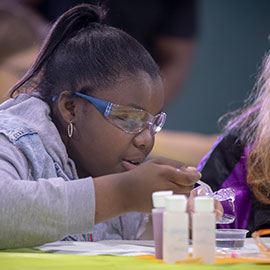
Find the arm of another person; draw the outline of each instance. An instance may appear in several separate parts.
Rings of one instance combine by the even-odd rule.
[[[165,90],[165,105],[167,107],[181,89],[182,89],[191,65],[197,38],[197,0],[184,0],[180,1],[174,0],[169,1],[163,1],[163,6],[164,10],[159,29],[154,42],[155,50],[155,54],[162,73],[163,74]]]
[[[166,36],[159,36],[156,41],[156,49],[158,56],[158,61],[162,74],[164,82],[165,92],[165,106],[168,106],[170,103],[176,96],[178,92],[182,89],[190,68],[194,52],[195,46],[195,40],[191,38],[182,38]]]

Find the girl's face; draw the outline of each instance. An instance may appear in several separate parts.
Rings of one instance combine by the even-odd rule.
[[[151,134],[148,128],[137,134],[128,134],[111,123],[87,100],[77,97],[77,111],[74,120],[74,133],[67,145],[69,156],[74,160],[80,177],[86,177],[90,175],[94,177],[109,174],[121,172],[134,168],[144,161],[146,157],[150,152],[154,143],[154,138]],[[127,78],[123,80],[113,88],[95,92],[91,96],[117,104],[145,110],[153,115],[160,113],[163,107],[164,91],[161,79],[153,81],[147,73],[140,73],[140,75]]]

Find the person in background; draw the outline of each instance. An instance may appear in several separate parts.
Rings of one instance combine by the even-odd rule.
[[[1,0],[0,5],[0,82],[1,80],[0,89],[0,103],[8,98],[8,90],[27,70],[30,66],[35,56],[40,48],[42,42],[48,31],[48,23],[36,12],[19,1],[13,0]]]
[[[40,46],[48,31],[48,27],[46,21],[39,15],[30,8],[24,5],[17,1],[2,0],[0,3],[0,45],[0,63],[10,56],[20,52],[33,46]],[[12,30],[16,31],[16,35],[11,35]]]
[[[107,10],[107,15],[105,21],[107,24],[124,30],[140,42],[150,53],[159,66],[161,70],[164,81],[165,93],[165,105],[166,107],[174,100],[178,93],[182,90],[191,65],[198,33],[197,18],[197,0],[150,0],[146,1],[142,0],[133,0],[129,1],[123,0],[88,0],[84,1],[74,0],[63,0],[59,1],[49,0],[43,1],[19,0],[33,8],[45,17],[44,18],[50,22],[54,21],[65,11],[71,7],[79,3],[102,4]]]
[[[158,190],[169,190],[187,195],[202,175],[194,168],[185,166],[180,162],[164,158],[158,158],[143,162],[153,147],[155,134],[161,130],[166,119],[166,114],[162,112],[164,101],[164,89],[159,69],[149,53],[133,38],[123,31],[102,23],[105,13],[101,7],[84,4],[75,7],[62,15],[53,25],[34,63],[25,75],[10,91],[10,99],[0,104],[0,248],[31,247],[62,239],[68,240],[95,241],[106,239],[138,239],[143,235],[147,219],[145,213],[151,212],[152,204],[151,193]]]
[[[224,205],[224,212],[231,213],[236,216],[235,222],[229,225],[224,225],[221,227],[230,228],[246,229],[249,230],[249,235],[254,231],[270,227],[270,123],[270,55],[268,54],[265,58],[261,74],[255,87],[244,107],[236,112],[228,115],[229,119],[224,130],[224,134],[217,140],[212,149],[201,161],[198,168],[203,175],[203,180],[211,186],[213,190],[217,190],[221,188],[232,187],[236,190],[235,209],[233,213],[230,205]]]

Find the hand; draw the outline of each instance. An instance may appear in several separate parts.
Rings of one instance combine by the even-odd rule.
[[[201,175],[195,168],[187,166],[180,162],[164,158],[156,158],[158,159],[153,159],[142,164],[136,168],[121,174],[125,177],[121,183],[123,192],[126,194],[126,205],[128,205],[128,211],[150,212],[153,207],[152,202],[152,193],[156,191],[165,190],[172,190],[174,194],[183,194],[188,195],[194,186],[195,183],[200,179]]]
[[[190,225],[190,229],[192,226],[192,215],[194,212],[194,198],[198,196],[202,196],[204,195],[206,191],[203,186],[199,186],[191,191],[187,203],[187,212],[189,213],[189,217],[190,221],[189,223]],[[214,201],[214,212],[216,215],[216,219],[220,219],[223,215],[224,212],[222,204],[219,201],[215,200]]]

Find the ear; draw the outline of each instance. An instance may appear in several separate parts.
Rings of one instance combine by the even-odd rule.
[[[58,105],[57,103],[58,109],[58,110],[63,119],[68,123],[76,118],[76,116],[78,109],[78,99],[76,99],[72,93],[68,91],[62,91],[58,99]]]

